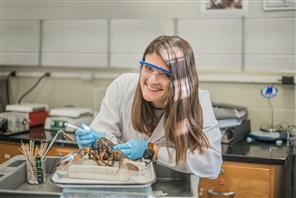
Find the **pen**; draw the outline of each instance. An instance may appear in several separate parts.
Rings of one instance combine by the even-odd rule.
[[[36,175],[38,183],[41,184],[44,182],[43,172],[41,158],[39,152],[36,154],[35,160],[36,162],[37,171],[37,175]]]

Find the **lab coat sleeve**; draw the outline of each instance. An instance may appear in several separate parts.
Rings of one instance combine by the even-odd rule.
[[[121,134],[120,130],[122,126],[121,123],[120,104],[121,106],[122,89],[121,87],[124,76],[122,75],[116,79],[111,83],[106,91],[106,93],[101,105],[99,114],[97,115],[90,125],[90,127],[97,131],[104,131],[106,135],[106,137],[114,143],[116,144],[120,143],[117,139],[121,139],[122,134]]]
[[[222,164],[221,143],[220,139],[221,137],[221,132],[218,126],[218,123],[214,115],[210,99],[210,95],[208,91],[201,90],[199,97],[203,112],[203,117],[204,121],[203,126],[203,130],[207,137],[209,141],[210,145],[208,149],[204,150],[202,154],[197,150],[192,153],[188,149],[187,156],[187,161],[176,166],[175,165],[175,148],[169,148],[170,152],[172,156],[172,159],[169,158],[168,152],[166,147],[161,147],[158,154],[158,163],[164,166],[168,166],[172,169],[182,172],[188,173],[192,173],[197,176],[203,178],[215,179],[218,175]]]

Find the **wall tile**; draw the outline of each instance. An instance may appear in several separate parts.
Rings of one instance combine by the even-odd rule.
[[[35,66],[39,66],[39,53],[17,53],[15,59],[16,57],[16,62],[15,60],[16,65],[20,65]]]
[[[106,67],[107,63],[107,55],[99,54],[76,54],[70,53],[72,54],[66,53],[60,53],[56,54],[48,53],[44,53],[46,54],[42,54],[42,66],[47,66],[54,67],[58,66],[59,67],[78,67],[76,68],[86,67],[93,68]]]
[[[277,55],[276,58],[276,66],[277,70],[287,70],[296,71],[296,59],[295,54],[293,55],[289,55],[283,56]]]
[[[269,55],[271,56],[259,54],[255,54],[253,55],[246,55],[245,58],[245,70],[256,71],[275,71],[277,67],[276,66],[276,57]]]
[[[42,66],[69,66],[67,67],[73,66],[75,65],[74,58],[75,57],[74,54],[55,54],[43,53],[42,56]]]
[[[261,19],[257,18],[255,19],[249,19],[245,21],[245,52],[248,54],[288,54],[295,53],[295,19],[291,18],[279,18]]]
[[[82,20],[80,21],[77,20],[73,21],[43,21],[43,38],[42,51],[43,53],[50,52],[63,53],[67,52],[94,53],[106,53],[108,44],[107,24],[108,24],[106,20]]]
[[[240,55],[242,50],[242,22],[240,18],[238,19],[229,19],[225,20],[221,19],[214,19],[190,20],[178,20],[178,34],[190,43],[193,49],[196,54],[232,54],[236,54]]]
[[[15,53],[6,52],[2,52],[1,55],[1,63],[2,65],[0,66],[10,65],[14,65],[16,64],[16,60],[15,55],[16,57]]]
[[[195,58],[196,68],[199,70],[207,70],[220,69],[220,61],[219,63],[220,57],[216,55],[201,55],[195,54]]]
[[[242,57],[241,55],[237,55],[223,56],[221,54],[220,59],[220,69],[223,70],[223,69],[226,70],[241,70],[242,68]]]
[[[1,21],[1,34],[2,32],[1,39],[1,51],[4,52],[38,52],[39,50],[40,27],[40,22],[38,21]]]
[[[134,53],[139,54],[143,54],[145,49],[152,40],[161,35],[174,35],[174,20],[111,20],[111,48],[110,50],[112,54],[129,54]]]
[[[139,69],[139,62],[142,58],[143,54],[113,54],[115,55],[111,55],[111,59],[110,64],[112,68],[129,68],[137,70]]]

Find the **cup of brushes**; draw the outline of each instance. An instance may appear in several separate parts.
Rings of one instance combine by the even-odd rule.
[[[43,143],[41,142],[39,147],[34,145],[34,141],[30,139],[29,143],[25,143],[21,142],[21,146],[19,149],[24,155],[26,159],[27,167],[27,183],[32,184],[42,184],[46,182],[46,156],[56,139],[59,134],[62,133],[64,137],[68,140],[72,142],[74,142],[74,140],[62,130],[59,130],[54,137],[49,146],[48,147],[48,143]]]

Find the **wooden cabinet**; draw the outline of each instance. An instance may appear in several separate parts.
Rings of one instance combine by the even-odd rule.
[[[62,157],[68,155],[70,153],[79,149],[77,145],[77,148],[73,147],[67,147],[57,146],[53,146],[49,151],[47,155],[48,156],[58,156]]]
[[[21,155],[22,154],[20,150],[19,149],[21,145],[21,143],[5,142],[0,142],[0,164],[1,164],[13,157],[17,155]]]
[[[232,162],[224,161],[221,169],[220,174],[217,179],[213,180],[202,178],[201,177],[198,189],[200,198],[219,198],[223,197],[246,198],[254,197],[267,198],[278,198],[283,196],[284,172],[284,166],[273,165],[263,164],[243,163],[239,162]]]
[[[21,151],[18,149],[21,147],[21,143],[7,142],[0,142],[0,164],[1,164],[13,157],[17,155],[22,155]],[[49,151],[47,155],[48,156],[64,156],[70,153],[71,152],[78,150],[78,147],[67,147],[57,146],[53,146]]]

